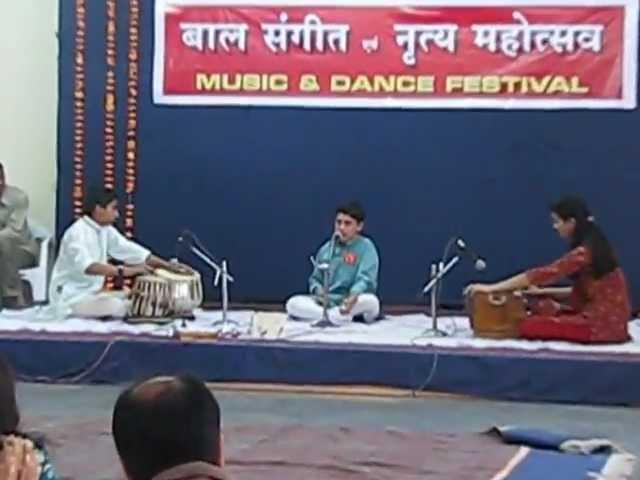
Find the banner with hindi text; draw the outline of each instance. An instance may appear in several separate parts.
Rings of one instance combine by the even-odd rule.
[[[523,109],[604,108],[627,109],[636,108],[638,0],[446,0],[436,3],[425,0],[299,0],[294,3],[260,0],[155,0],[154,102],[162,105],[242,105],[373,108],[519,108]]]

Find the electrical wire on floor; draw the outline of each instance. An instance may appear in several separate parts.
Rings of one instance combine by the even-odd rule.
[[[67,384],[72,383],[76,383],[85,378],[97,370],[104,362],[113,346],[120,340],[125,340],[125,337],[115,337],[109,341],[95,361],[93,361],[87,366],[82,368],[78,374],[76,369],[56,376],[38,376],[18,375],[17,377],[19,381],[25,382],[58,384],[63,383]]]
[[[438,351],[433,351],[433,359],[430,371],[428,375],[421,385],[416,389],[412,389],[411,394],[412,398],[416,398],[418,393],[422,392],[431,382],[435,376],[437,369],[439,357]]]

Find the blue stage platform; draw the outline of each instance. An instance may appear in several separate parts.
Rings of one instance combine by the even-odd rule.
[[[608,354],[600,353],[538,351],[532,352],[510,349],[492,349],[383,346],[273,341],[220,340],[216,341],[185,341],[136,336],[47,334],[22,333],[0,334],[0,349],[14,365],[21,380],[63,383],[122,383],[150,375],[190,372],[212,382],[227,382],[302,385],[381,386],[423,391],[457,394],[512,401],[573,403],[603,405],[640,405],[640,383],[634,381],[640,368],[640,355],[625,353]]]

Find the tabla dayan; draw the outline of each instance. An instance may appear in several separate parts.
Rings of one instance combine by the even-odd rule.
[[[198,272],[194,271],[187,274],[181,274],[175,273],[162,269],[157,269],[155,272],[157,276],[169,281],[171,304],[171,310],[174,315],[191,315],[194,309],[198,308],[202,304],[203,298],[203,290],[201,276]]]
[[[129,318],[131,322],[153,321],[157,323],[170,323],[172,318],[193,316],[193,310],[201,305],[203,298],[201,275],[197,272],[186,274],[178,274],[162,269],[156,269],[154,274],[137,277],[134,283]]]
[[[129,314],[129,321],[148,321],[145,319],[162,319],[167,321],[159,323],[167,323],[172,320],[168,318],[170,311],[170,290],[169,283],[166,279],[153,275],[144,275],[135,278],[131,298],[131,302]]]

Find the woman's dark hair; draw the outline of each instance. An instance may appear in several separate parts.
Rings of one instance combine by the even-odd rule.
[[[595,222],[585,202],[582,198],[575,196],[567,196],[551,205],[551,211],[565,221],[575,219],[575,228],[571,240],[570,246],[572,249],[581,246],[587,247],[591,255],[591,269],[595,278],[600,278],[614,270],[618,267],[618,262],[611,246],[605,235]]]
[[[4,357],[0,356],[0,435],[12,434],[17,432],[20,416],[16,401],[15,382],[15,376],[13,370],[8,362]]]

